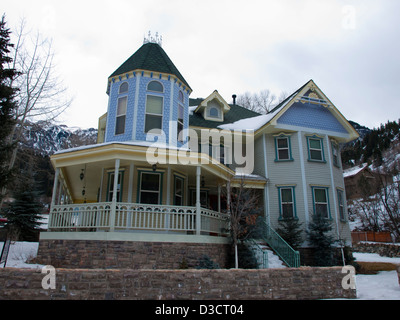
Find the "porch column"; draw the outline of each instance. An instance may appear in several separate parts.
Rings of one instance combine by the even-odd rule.
[[[201,227],[201,212],[200,192],[200,187],[201,171],[201,167],[199,166],[197,166],[196,171],[196,234],[199,235],[200,235]]]
[[[52,196],[51,206],[55,205],[56,200],[56,196],[58,184],[59,180],[60,168],[56,168],[54,182]]]
[[[218,184],[218,212],[221,212],[221,186],[222,185]]]
[[[128,192],[128,196],[127,200],[129,204],[132,204],[132,197],[133,187],[134,171],[134,167],[135,169],[134,163],[132,163],[130,164],[129,175],[129,181]],[[128,230],[128,226],[132,226],[132,216],[133,212],[131,211],[128,212],[127,221],[127,228]]]
[[[230,181],[231,180],[227,181],[227,213],[230,214],[230,210],[231,196],[231,188]]]
[[[167,194],[166,205],[170,205],[171,203],[170,199],[171,197],[171,167],[169,166],[167,170]]]
[[[117,203],[117,199],[118,181],[119,171],[120,163],[120,159],[116,159],[115,162],[114,178],[113,193],[111,210],[110,215],[110,232],[113,232],[115,228],[116,207]]]

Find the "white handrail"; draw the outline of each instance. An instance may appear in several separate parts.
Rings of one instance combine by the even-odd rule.
[[[184,206],[156,205],[131,203],[117,203],[116,207],[114,228],[117,230],[141,230],[164,231],[171,231],[188,233],[196,231],[196,207]],[[102,202],[100,203],[54,205],[51,207],[49,220],[49,229],[63,231],[85,231],[110,230],[110,214],[112,207],[112,202]],[[203,208],[201,208],[201,232],[210,233],[217,235],[227,235],[228,226],[228,215]]]

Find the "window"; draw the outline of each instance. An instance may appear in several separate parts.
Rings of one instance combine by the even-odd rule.
[[[174,205],[182,206],[183,204],[183,200],[184,180],[183,178],[176,176],[175,175],[174,190]]]
[[[333,163],[336,167],[340,167],[339,152],[339,146],[335,141],[331,141],[332,152],[333,162]]]
[[[179,91],[178,96],[178,100],[182,103],[184,103],[184,95],[182,91]]]
[[[125,125],[127,106],[127,98],[126,96],[118,99],[117,106],[116,122],[115,131],[115,135],[123,134],[125,131]]]
[[[161,177],[161,173],[140,172],[140,180],[139,199],[139,203],[150,204],[160,204],[161,199],[160,195]]]
[[[206,190],[201,190],[200,193],[200,203],[201,207],[206,208],[208,208],[208,191]],[[192,206],[196,206],[196,190],[191,189],[191,204]]]
[[[219,109],[215,107],[211,107],[209,110],[209,117],[215,118],[219,118],[220,117],[219,114]]]
[[[148,95],[147,94],[146,108],[145,129],[145,133],[150,132],[148,131],[153,130],[152,134],[153,133],[156,133],[161,134],[162,127],[163,111],[163,97]]]
[[[164,90],[163,91],[163,86],[160,82],[156,81],[152,81],[148,83],[147,90],[150,91],[161,92],[161,94]]]
[[[294,187],[280,187],[278,188],[279,192],[280,212],[280,218],[278,219],[289,219],[294,218],[296,217],[295,202]]]
[[[115,176],[114,172],[110,172],[108,176],[108,184],[107,201],[111,202],[113,197],[114,181],[114,176]],[[122,198],[122,194],[123,174],[123,170],[122,172],[120,171],[118,175],[117,194],[117,202],[121,202]]]
[[[183,133],[182,131],[184,127],[184,110],[183,106],[179,104],[178,107],[178,112],[177,129],[177,135],[178,141],[183,142],[184,140]]]
[[[320,217],[328,219],[329,218],[330,218],[329,206],[328,193],[328,188],[317,187],[313,187],[313,195],[314,213]]]
[[[314,161],[325,162],[323,148],[323,143],[322,138],[319,138],[314,136],[312,137],[307,137],[308,145],[308,149],[309,159],[310,161]]]
[[[291,150],[290,137],[281,135],[281,136],[275,138],[276,156],[276,160],[274,161],[282,161],[293,160],[291,154]]]
[[[338,201],[339,215],[341,221],[345,221],[346,220],[345,217],[344,200],[344,196],[343,191],[338,189],[337,192]]]
[[[128,91],[129,86],[127,82],[124,82],[120,85],[119,90],[119,94],[127,93]]]

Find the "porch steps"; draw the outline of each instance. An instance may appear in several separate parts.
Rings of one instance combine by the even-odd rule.
[[[282,261],[278,255],[274,253],[272,249],[263,241],[262,240],[256,241],[252,240],[248,245],[253,251],[257,260],[259,269],[274,268],[287,268],[287,265]]]

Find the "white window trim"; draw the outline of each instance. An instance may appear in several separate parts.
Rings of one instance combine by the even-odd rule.
[[[125,95],[120,97],[117,99],[116,111],[115,122],[115,126],[114,135],[116,135],[114,136],[121,135],[125,134],[126,128],[126,118],[128,106],[128,97],[129,96]],[[117,119],[120,117],[125,117],[125,121],[124,128],[123,132],[117,134]],[[126,98],[126,102],[125,113],[123,114],[118,114],[118,110],[119,100]]]
[[[145,120],[144,127],[144,133],[152,135],[157,136],[163,135],[163,130],[164,112],[164,97],[160,95],[156,95],[148,94],[146,96],[145,113],[145,117],[144,122]],[[148,96],[152,96],[161,98],[162,100],[162,109],[161,114],[156,114],[147,112],[147,98]],[[147,132],[146,131],[146,116],[149,115],[157,116],[161,117],[161,124],[160,133],[156,134],[156,133],[149,132],[154,129],[156,128],[154,128],[152,129]]]

